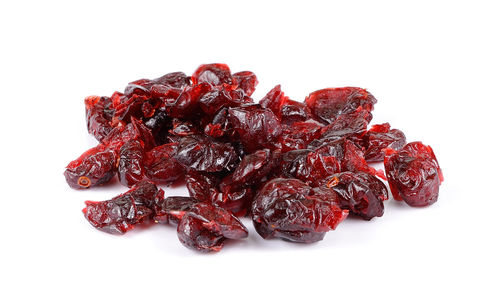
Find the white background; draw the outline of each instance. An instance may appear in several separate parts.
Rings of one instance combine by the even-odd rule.
[[[324,1],[277,2],[238,1],[121,1],[114,3],[99,1],[7,1],[0,3],[1,164],[0,303],[185,303],[196,302],[237,303],[458,303],[499,303],[499,241],[498,148],[500,23],[498,1]],[[193,72],[200,63],[226,62],[234,71],[253,70],[261,81],[253,97],[258,100],[278,82],[291,99],[302,100],[310,91],[333,86],[363,86],[372,92],[379,101],[374,112],[374,123],[388,122],[405,132],[409,141],[420,140],[433,147],[445,174],[438,203],[428,208],[415,209],[398,202],[387,201],[385,216],[367,222],[349,218],[320,242],[310,245],[261,240],[248,220],[250,235],[246,241],[229,243],[220,253],[205,255],[187,250],[178,242],[174,226],[156,226],[149,229],[137,229],[122,236],[107,235],[92,228],[80,213],[85,199],[104,200],[126,190],[119,183],[86,191],[74,191],[67,186],[62,174],[66,164],[97,142],[86,133],[83,100],[86,95],[109,95],[137,78],[154,78],[173,71]],[[168,195],[186,193],[184,188],[166,189]]]

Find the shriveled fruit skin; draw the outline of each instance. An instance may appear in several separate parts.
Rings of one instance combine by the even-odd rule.
[[[332,123],[340,114],[348,114],[353,112],[360,107],[368,111],[372,111],[374,106],[377,101],[373,95],[364,89],[356,87],[345,87],[341,88],[327,88],[313,92],[306,97],[305,102],[313,115],[319,120],[327,124]]]
[[[262,108],[257,105],[252,105],[233,108],[228,109],[228,118],[239,135],[239,138],[247,153],[251,153],[257,150],[267,148],[274,150],[282,133],[281,124],[275,115],[271,110]]]
[[[85,201],[86,207],[82,210],[86,219],[96,228],[111,233],[122,234],[133,228],[135,225],[150,219],[156,206],[162,202],[164,193],[163,190],[157,188],[155,184],[147,181],[144,181],[137,184],[127,192],[106,201],[97,202],[93,201]]]
[[[342,210],[338,205],[338,199],[335,195],[331,195],[329,200],[324,200],[324,196],[316,196],[314,189],[298,179],[294,179],[276,178],[266,183],[259,192],[252,204],[252,220],[257,231],[264,239],[279,238],[294,242],[310,243],[322,240],[326,232],[334,229],[348,214],[348,210]]]
[[[86,121],[88,132],[92,135],[99,141],[106,137],[111,131],[113,129],[111,125],[111,120],[114,110],[110,109],[111,99],[107,97],[89,96],[85,98]]]
[[[228,171],[233,170],[237,162],[237,157],[236,153],[231,145],[227,143],[218,142],[207,136],[186,136],[179,141],[179,145],[174,157],[177,161],[188,169],[205,172],[218,172],[226,170]]]
[[[155,206],[153,219],[158,223],[178,223],[180,219],[184,216],[184,214],[192,209],[192,207],[198,203],[198,201],[190,197],[173,196],[165,198],[162,202]]]
[[[177,231],[179,240],[185,247],[202,252],[219,252],[223,245],[224,239],[242,239],[248,237],[248,231],[244,225],[233,215],[228,211],[213,204],[199,203],[191,207],[190,211],[184,214],[178,225]]]
[[[388,199],[388,191],[383,182],[373,175],[363,172],[350,172],[346,171],[330,176],[324,181],[327,188],[337,193],[340,200],[339,204],[341,208],[349,210],[351,214],[359,216],[368,221],[374,217],[381,217],[384,213],[384,206],[383,202]]]
[[[201,83],[208,83],[212,85],[232,84],[233,80],[230,69],[226,64],[218,63],[214,63],[212,64],[208,64],[200,65],[197,69],[192,75],[191,79],[194,85]]]
[[[68,164],[64,173],[67,182],[70,187],[76,189],[84,189],[107,183],[117,173],[116,160],[117,156],[113,151],[106,149],[104,146],[100,145],[99,146],[92,148],[85,152],[77,159]]]
[[[406,143],[406,138],[403,132],[397,129],[391,129],[389,123],[383,123],[385,124],[373,125],[363,136],[363,146],[365,149],[364,155],[367,162],[374,162],[383,161],[385,154],[384,150],[388,148],[395,150],[400,150]]]
[[[118,164],[118,178],[121,184],[127,187],[131,187],[139,182],[144,179],[145,175],[145,170],[143,166],[144,154],[144,150],[141,142],[137,140],[133,140],[128,142],[121,147],[120,152]]]
[[[425,145],[420,142],[412,142],[405,145],[400,151],[390,150],[386,150],[386,155],[384,160],[384,164],[390,188],[394,198],[397,200],[403,200],[410,206],[418,207],[431,205],[437,201],[439,193],[439,186],[444,179],[441,169],[431,147]]]
[[[144,160],[144,165],[146,169],[146,176],[153,181],[163,183],[172,183],[184,177],[185,169],[175,158],[178,147],[178,143],[170,143],[164,145],[158,146],[146,153]]]
[[[255,90],[256,86],[257,86],[258,82],[256,75],[252,72],[248,71],[243,71],[232,74],[233,78],[233,79],[236,83],[239,89],[240,88],[247,96],[251,96]]]

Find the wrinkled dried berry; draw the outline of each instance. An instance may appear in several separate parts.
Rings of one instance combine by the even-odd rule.
[[[383,161],[385,156],[384,149],[389,148],[395,150],[399,150],[404,146],[406,142],[406,138],[403,132],[397,129],[390,129],[390,124],[386,123],[378,125],[374,125],[364,134],[363,139],[363,145],[365,149],[365,158],[367,162],[372,162]]]
[[[248,237],[248,231],[238,219],[228,211],[213,204],[200,203],[190,208],[190,211],[184,214],[178,225],[177,231],[179,239],[183,245],[188,248],[203,252],[218,252],[222,247],[225,239],[240,239]]]
[[[374,96],[364,89],[353,87],[345,87],[343,88],[329,88],[316,91],[312,93],[305,99],[305,103],[316,118],[325,123],[332,123],[339,115],[352,113],[360,107],[368,111],[372,111],[374,106],[377,101]]]
[[[77,159],[69,163],[64,174],[64,175],[69,186],[76,189],[81,189],[88,188],[107,183],[116,173],[116,155],[113,151],[107,150],[104,146],[100,145],[85,152]]]
[[[141,142],[137,140],[133,140],[128,142],[121,147],[120,152],[118,166],[118,178],[121,184],[128,187],[131,187],[142,180],[145,175],[145,170],[143,166],[144,150]]]
[[[439,194],[439,186],[443,180],[443,176],[437,160],[431,147],[425,145],[420,142],[413,142],[406,145],[399,151],[392,150],[388,150],[384,162],[386,172],[391,191],[395,200],[404,200],[409,206],[426,206],[436,202]]]
[[[86,207],[82,210],[86,218],[95,228],[111,233],[117,233],[122,234],[133,228],[136,224],[141,223],[151,218],[153,214],[152,209],[163,201],[164,192],[151,182],[146,181],[139,183],[128,191],[110,200],[99,202],[89,201],[85,201]]]
[[[158,223],[178,223],[187,211],[191,210],[194,205],[198,203],[195,199],[188,197],[172,196],[174,197],[168,197],[155,207],[153,219]]]
[[[350,211],[350,214],[358,215],[364,219],[369,220],[375,217],[381,217],[384,212],[384,207],[383,202],[388,199],[388,193],[384,183],[374,176],[363,172],[347,172],[347,171],[328,177],[326,181],[326,186],[337,193],[340,199],[339,205],[342,209],[346,209]]]
[[[281,238],[289,241],[309,243],[319,241],[323,239],[326,232],[334,229],[348,214],[348,210],[342,210],[338,205],[338,200],[326,201],[314,195],[313,189],[299,180],[295,179],[286,179],[278,178],[270,181],[262,188],[252,204],[252,217],[254,225],[258,233],[265,239],[274,238]]]

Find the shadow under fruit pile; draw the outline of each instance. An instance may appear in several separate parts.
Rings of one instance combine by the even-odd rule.
[[[109,97],[90,96],[85,99],[87,129],[100,143],[68,164],[64,175],[69,186],[76,189],[85,189],[106,184],[117,174],[120,183],[132,189],[110,200],[99,202],[87,201],[83,212],[87,220],[96,228],[113,233],[124,233],[138,224],[149,222],[176,224],[179,239],[186,247],[205,252],[220,251],[225,239],[242,239],[248,237],[248,230],[237,217],[250,216],[258,233],[265,239],[275,238],[307,243],[322,240],[326,232],[332,230],[350,214],[367,220],[384,215],[384,202],[389,196],[384,181],[386,177],[395,200],[403,200],[411,206],[426,206],[436,202],[443,175],[431,148],[419,142],[407,143],[404,133],[385,124],[369,126],[376,98],[365,89],[352,87],[322,89],[309,94],[303,103],[286,97],[278,84],[256,104],[251,97],[258,82],[254,73],[247,71],[232,74],[226,64],[206,64],[199,67],[191,77],[179,71],[152,80],[142,79],[130,83],[122,93],[116,92]],[[181,179],[185,182],[191,197],[164,197],[164,191],[156,185],[168,185]],[[368,163],[384,161],[385,172],[375,170]]]

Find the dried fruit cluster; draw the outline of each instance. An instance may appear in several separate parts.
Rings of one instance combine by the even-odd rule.
[[[96,228],[115,233],[125,233],[137,224],[152,221],[159,223],[176,223],[179,239],[186,247],[207,252],[220,250],[225,239],[244,239],[249,233],[237,217],[250,215],[258,233],[264,238],[280,238],[291,241],[308,243],[321,240],[327,231],[334,229],[349,213],[367,220],[384,215],[384,201],[388,199],[388,191],[383,181],[384,173],[369,166],[368,162],[384,162],[389,185],[395,199],[403,200],[412,206],[424,206],[436,202],[442,177],[440,168],[431,148],[419,142],[406,144],[405,134],[386,123],[368,128],[376,99],[366,90],[354,87],[329,88],[313,92],[301,103],[286,97],[278,84],[256,104],[251,97],[258,82],[254,73],[246,71],[232,74],[226,64],[207,64],[199,67],[191,77],[179,72],[168,74],[156,79],[140,79],[129,84],[122,93],[116,92],[110,97],[89,96],[85,100],[87,129],[100,143],[69,163],[64,174],[69,185],[77,189],[89,188],[107,183],[117,174],[120,183],[131,188],[128,192],[104,202],[86,202],[85,217]],[[168,185],[177,181],[185,181],[191,197],[165,197],[156,184]]]

